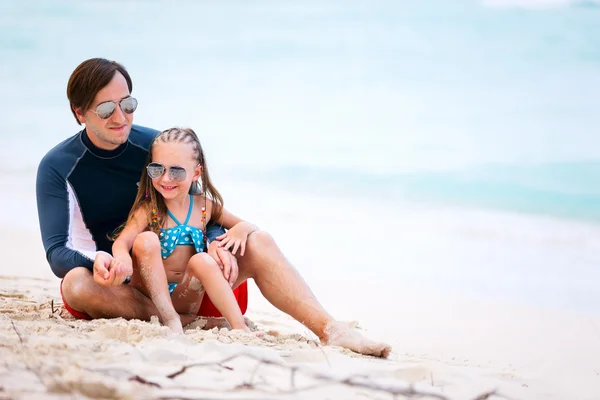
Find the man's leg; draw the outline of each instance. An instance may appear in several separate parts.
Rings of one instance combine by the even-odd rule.
[[[298,272],[285,257],[269,234],[262,231],[251,233],[248,239],[244,256],[237,256],[239,268],[239,276],[235,286],[249,278],[253,278],[261,292],[269,302],[282,311],[288,314],[306,326],[321,339],[323,343],[330,345],[338,345],[359,353],[383,357],[388,357],[392,347],[383,343],[378,343],[364,338],[361,334],[342,323],[336,321],[320,304],[304,280]]]
[[[133,285],[101,286],[94,281],[92,272],[82,266],[68,272],[62,283],[62,294],[65,302],[76,311],[84,313],[93,318],[114,318],[137,319],[149,321],[152,316],[159,316],[158,311],[150,298],[146,296]],[[184,326],[196,319],[197,315],[187,314],[180,314],[181,321]],[[132,280],[140,281],[139,277],[133,276]]]
[[[78,267],[68,272],[62,283],[62,289],[64,300],[75,310],[87,314],[93,318],[111,318],[122,317],[126,319],[134,319],[149,320],[152,315],[158,315],[156,308],[150,299],[133,287],[126,285],[104,287],[95,282],[91,271],[83,267]]]

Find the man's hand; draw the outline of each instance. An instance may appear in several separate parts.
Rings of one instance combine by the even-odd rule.
[[[130,257],[124,258],[115,258],[103,251],[97,253],[93,268],[93,272],[94,280],[99,284],[103,286],[112,286],[121,285],[125,280],[127,276],[131,276],[133,273],[132,261]]]
[[[222,270],[225,278],[232,288],[237,279],[239,274],[239,270],[236,258],[227,250],[219,246],[219,241],[212,241],[208,247],[208,253],[217,263]]]
[[[99,251],[96,256],[93,267],[93,276],[96,283],[103,286],[110,286],[111,275],[110,272],[110,265],[113,259],[111,255],[105,252]]]

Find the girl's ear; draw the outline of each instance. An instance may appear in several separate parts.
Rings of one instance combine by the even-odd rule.
[[[203,166],[199,165],[195,168],[194,173],[193,180],[195,181],[199,179],[202,175],[202,167]]]

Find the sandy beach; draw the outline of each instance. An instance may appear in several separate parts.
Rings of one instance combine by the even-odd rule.
[[[58,290],[59,281],[48,269],[35,225],[27,223],[19,230],[2,234],[3,249],[23,249],[23,242],[34,244],[26,251],[7,251],[0,273],[0,399],[68,398],[190,398],[382,399],[403,398],[401,394],[432,394],[426,398],[473,399],[494,392],[487,398],[531,399],[597,399],[600,390],[600,317],[561,309],[535,307],[521,302],[494,301],[432,289],[386,286],[383,279],[360,280],[337,274],[323,274],[309,268],[301,271],[320,300],[333,315],[354,325],[370,338],[386,341],[394,347],[387,361],[358,355],[339,348],[322,346],[307,329],[267,303],[254,284],[250,285],[250,306],[247,315],[256,330],[264,332],[263,338],[222,329],[202,330],[202,319],[187,327],[184,337],[174,337],[156,321],[97,320],[89,322],[74,319],[62,306]],[[287,217],[301,233],[305,228],[293,215],[272,213],[266,208],[253,216],[279,234],[282,247],[303,265],[299,250],[285,235]],[[420,234],[424,241],[435,242],[433,233],[441,230],[428,227],[424,215],[415,214],[422,228]],[[323,265],[333,262],[321,252]],[[22,197],[26,207],[32,198]]]
[[[75,320],[62,307],[57,291],[57,282],[39,278],[0,276],[0,335],[1,339],[0,399],[45,398],[236,398],[347,398],[390,399],[392,393],[432,393],[437,395],[423,398],[474,399],[485,393],[494,391],[499,395],[488,398],[533,399],[595,399],[600,391],[600,372],[598,368],[600,319],[581,316],[553,314],[502,307],[483,310],[482,304],[466,308],[462,305],[459,313],[441,302],[415,297],[396,320],[376,325],[357,325],[368,335],[390,341],[395,348],[389,359],[383,360],[358,355],[338,348],[322,347],[306,329],[280,312],[258,305],[257,292],[252,293],[253,305],[248,315],[258,329],[267,333],[262,338],[226,329],[201,330],[201,319],[186,328],[185,337],[174,337],[157,322],[127,321],[122,319],[86,321]],[[187,366],[187,370],[170,378]]]

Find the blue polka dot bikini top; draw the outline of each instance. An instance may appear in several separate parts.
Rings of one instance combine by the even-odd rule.
[[[204,235],[201,229],[187,225],[193,210],[193,196],[190,194],[190,207],[185,221],[182,225],[169,210],[168,214],[178,226],[166,229],[162,229],[159,236],[161,245],[161,250],[162,258],[165,259],[171,255],[177,245],[193,245],[198,253],[203,252],[204,248]]]

